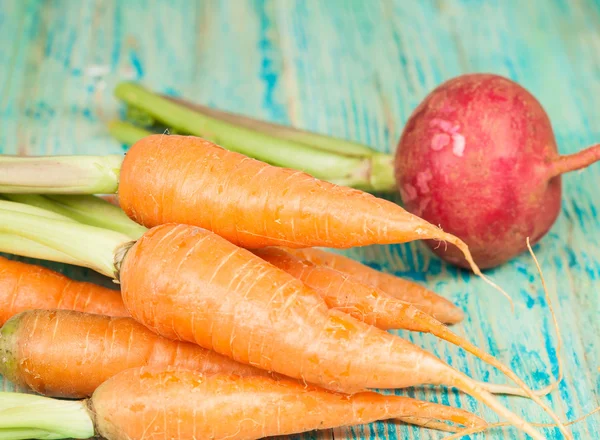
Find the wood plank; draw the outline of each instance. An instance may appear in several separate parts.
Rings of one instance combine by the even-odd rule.
[[[7,154],[104,154],[124,151],[106,132],[105,123],[119,114],[120,108],[111,93],[116,82],[123,79],[141,80],[150,87],[224,109],[367,143],[382,151],[393,151],[406,119],[424,96],[439,83],[462,72],[489,71],[513,77],[537,96],[551,116],[561,152],[570,153],[600,139],[600,1],[578,0],[480,2],[439,0],[426,2],[338,0],[290,0],[282,2],[254,0],[126,2],[89,0],[78,2],[4,2],[0,14],[0,110],[0,149]],[[533,388],[543,387],[557,374],[556,341],[547,305],[531,258],[524,254],[490,274],[515,297],[516,311],[513,315],[505,299],[480,280],[439,262],[419,242],[405,245],[368,247],[343,251],[376,267],[421,281],[458,304],[469,316],[454,330],[509,364]],[[564,336],[565,381],[548,400],[562,418],[574,419],[598,405],[600,355],[598,348],[600,301],[596,292],[600,275],[598,193],[600,166],[565,176],[562,214],[549,235],[536,248]],[[368,426],[299,435],[292,438],[431,439],[441,437],[437,432],[379,422]],[[506,383],[502,376],[453,347],[426,336],[397,332],[475,378]],[[401,390],[397,393],[465,407],[492,420],[497,419],[486,407],[455,391]],[[531,401],[515,398],[501,399],[528,420],[544,421],[548,419]],[[576,425],[573,430],[580,439],[600,437],[598,416]],[[85,270],[61,265],[49,265],[79,279],[106,280]],[[488,438],[526,438],[511,428],[491,431]],[[546,430],[549,438],[561,438],[556,430]]]

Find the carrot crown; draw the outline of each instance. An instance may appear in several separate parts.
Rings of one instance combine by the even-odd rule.
[[[67,438],[86,439],[95,436],[93,420],[87,407],[87,401],[75,401],[59,400],[30,394],[6,392],[0,392],[0,435],[3,440],[16,440],[37,438],[50,439],[60,439]]]

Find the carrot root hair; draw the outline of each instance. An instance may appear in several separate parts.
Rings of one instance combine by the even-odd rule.
[[[531,255],[535,263],[541,279],[543,288],[554,320],[554,324],[557,332],[560,348],[562,344],[562,340],[560,336],[560,331],[554,310],[553,310],[547,288],[540,265],[531,247],[529,239],[527,237],[527,246]],[[526,393],[547,412],[556,423],[552,426],[558,427],[559,429],[567,439],[572,439],[572,435],[567,430],[565,425],[552,410],[537,397],[530,392]],[[482,389],[477,383],[471,384],[466,383],[467,387],[473,385],[474,385],[474,391],[477,392],[477,388]],[[457,436],[452,436],[449,438],[459,438],[460,436],[467,435],[463,430],[463,434],[457,434]],[[523,390],[531,391],[523,382]],[[519,378],[512,378],[521,386]],[[512,423],[512,420],[506,416],[509,421],[517,427],[516,423]],[[551,388],[554,385],[552,384],[545,389]],[[561,373],[560,377],[562,378],[562,368],[560,368]],[[468,392],[467,388],[462,390]],[[529,427],[534,426],[529,423]],[[533,436],[530,432],[526,431],[527,432]],[[491,406],[487,401],[486,403]]]
[[[557,336],[557,346],[556,350],[557,354],[558,372],[557,378],[544,388],[532,392],[537,396],[542,397],[550,393],[557,388],[564,377],[563,363],[560,354],[562,350],[562,338],[560,328],[556,316],[539,263],[530,245],[529,237],[527,240],[527,247],[536,265],[540,277],[547,303],[553,319],[553,322]],[[488,384],[481,382],[480,385],[486,388],[490,392],[494,394],[506,394],[525,397],[530,396],[521,389],[505,385],[492,384]]]
[[[453,440],[472,434],[483,432],[494,428],[511,426],[511,424],[506,422],[500,422],[498,423],[489,424],[485,426],[473,427],[458,431],[454,434],[446,437],[442,440]],[[577,418],[577,419],[563,423],[564,426],[569,426],[580,422],[596,413],[600,410],[600,405],[594,409],[586,414]],[[557,424],[545,423],[529,422],[532,426],[544,428],[550,428],[557,427]]]
[[[455,387],[484,403],[495,412],[499,415],[505,418],[507,422],[528,434],[535,440],[545,440],[543,436],[529,423],[511,411],[499,402],[493,395],[489,393],[468,377],[457,371],[452,382]],[[565,431],[565,438],[572,439],[569,433]]]
[[[454,333],[445,326],[434,319],[423,313],[419,313],[421,320],[426,321],[430,329],[430,333],[442,339],[452,343],[462,348],[500,371],[515,382],[524,395],[530,398],[549,414],[556,423],[560,425],[560,420],[546,404],[540,399],[536,393],[532,390],[510,369],[494,357],[468,341]],[[503,390],[507,394],[514,394],[517,389],[502,385],[493,385],[478,383],[480,387],[491,393],[494,388]]]
[[[491,286],[498,291],[507,298],[511,306],[511,310],[514,314],[514,301],[507,292],[494,282],[485,275],[482,272],[474,260],[468,247],[466,243],[453,235],[442,232],[442,233],[446,240],[455,245],[463,254],[472,271],[478,276],[484,280],[487,284]]]

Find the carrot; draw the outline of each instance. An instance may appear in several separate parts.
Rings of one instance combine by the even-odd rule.
[[[102,383],[115,374],[128,368],[141,366],[176,367],[195,370],[206,374],[230,373],[242,376],[255,375],[269,375],[266,371],[242,364],[191,343],[170,340],[157,335],[129,317],[112,317],[66,310],[31,310],[15,315],[5,323],[0,332],[0,353],[3,361],[0,365],[0,373],[12,382],[48,396],[74,398],[88,397]]]
[[[284,248],[285,251],[318,265],[328,267],[349,275],[356,280],[368,285],[375,287],[394,297],[411,303],[417,306],[422,304],[426,307],[430,307],[434,304],[437,304],[439,296],[420,285],[414,282],[383,272],[379,271],[343,255],[315,248],[306,248],[300,249]]]
[[[520,388],[513,388],[502,385],[481,383],[480,386],[490,392],[529,396],[526,384],[511,370],[499,361],[470,342],[454,333],[446,326],[427,313],[406,302],[390,296],[380,290],[357,281],[347,275],[325,266],[319,266],[285,251],[283,248],[274,248],[255,249],[254,254],[302,281],[306,285],[320,294],[329,308],[342,311],[366,323],[385,330],[398,329],[429,333],[458,346],[498,369],[518,384]],[[533,393],[537,396],[546,394],[546,389]]]
[[[530,425],[502,405],[498,400],[470,378],[454,369],[431,354],[398,337],[366,324],[336,310],[329,310],[321,298],[299,280],[219,236],[197,226],[168,224],[152,228],[133,244],[127,236],[112,231],[0,209],[0,231],[19,235],[81,258],[83,264],[120,279],[123,300],[132,317],[163,337],[193,342],[238,361],[337,391],[351,392],[365,388],[402,388],[426,383],[453,386],[483,401],[500,415],[538,440],[542,437]],[[75,244],[85,238],[89,245],[84,248]],[[557,416],[538,399],[539,403],[558,421]],[[60,240],[66,234],[73,240]]]
[[[417,306],[408,302],[395,298],[376,288],[363,283],[343,273],[325,266],[318,265],[288,252],[284,248],[270,247],[252,251],[259,257],[299,279],[322,296],[329,308],[334,308],[345,312],[369,324],[385,330],[392,329],[403,329],[417,331],[423,331],[423,325],[416,321],[417,307],[421,314],[440,319],[433,304]],[[448,308],[444,302],[441,317],[444,321],[453,323],[458,322],[465,316],[457,307]]]
[[[437,428],[452,431],[455,426],[435,423],[436,420],[480,428],[486,423],[467,411],[399,396],[366,392],[348,396],[287,380],[276,381],[266,377],[242,377],[231,374],[208,375],[195,371],[171,368],[141,367],[122,371],[104,382],[88,400],[67,402],[40,396],[11,393],[0,393],[6,413],[0,416],[3,439],[10,440],[25,438],[88,438],[97,436],[112,440],[158,440],[211,439],[250,440],[279,435],[284,435],[390,419],[411,423],[415,420],[422,424],[430,422]],[[25,428],[33,435],[27,437],[21,436]]]
[[[317,291],[326,301],[328,307],[344,311],[363,321],[383,329],[402,328],[417,331],[431,332],[446,340],[456,343],[477,356],[481,351],[447,330],[444,326],[412,308],[409,304],[394,298],[386,298],[385,293],[361,284],[336,271],[326,268],[313,267],[311,262],[302,261],[278,248],[267,248],[255,251],[262,258],[298,278]],[[120,296],[113,291],[90,283],[76,282],[48,269],[37,266],[0,258],[0,275],[6,276],[3,281],[6,288],[0,291],[0,304],[6,304],[0,312],[0,326],[13,315],[21,311],[31,309],[58,309],[77,310],[114,316],[128,316]],[[483,388],[493,393],[497,393],[526,396],[521,388],[514,388],[504,385],[481,383]],[[46,255],[38,252],[37,257],[52,258],[51,248],[45,248]],[[535,395],[547,394],[544,390]],[[6,237],[0,239],[6,243]]]
[[[378,298],[382,303],[377,305],[378,313],[387,313],[392,321],[386,324],[382,321],[379,325],[366,316],[364,321],[382,328],[403,328],[394,323],[394,312],[390,309],[396,304],[402,304],[403,307],[408,303],[439,320],[445,323],[452,324],[462,321],[464,314],[459,308],[444,298],[415,283],[405,280],[401,280],[396,290],[398,295],[394,296],[379,288],[353,275],[351,271],[340,270],[326,260],[315,258],[305,258],[305,252],[309,254],[314,250],[329,255],[336,255],[313,249],[295,249],[270,247],[254,251],[257,255],[302,280],[306,283],[308,279],[317,284],[310,286],[317,290],[317,286],[336,296],[344,294],[349,296],[349,289],[358,289],[364,292],[370,287],[368,295],[375,295],[371,298],[366,298],[374,303]],[[339,303],[334,306],[343,308],[348,305]],[[392,298],[400,301],[391,301]],[[400,290],[401,285],[405,290]],[[327,283],[331,286],[329,290]],[[349,298],[345,301],[349,303]]]
[[[439,239],[448,241],[468,251],[462,242],[392,203],[360,191],[318,180],[302,172],[273,166],[224,149],[208,141],[192,136],[151,135],[135,143],[128,152],[121,167],[119,187],[119,200],[122,208],[131,218],[148,227],[170,222],[196,225],[213,231],[234,243],[249,248],[277,245],[296,247],[323,246],[342,248],[372,244],[398,243],[424,239]]]
[[[467,245],[456,237],[408,212],[398,205],[365,192],[319,180],[302,172],[273,166],[224,149],[201,138],[190,136],[151,135],[132,145],[118,170],[115,156],[97,157],[79,157],[25,158],[3,157],[0,163],[0,191],[7,193],[103,193],[118,192],[121,207],[135,221],[147,227],[171,222],[195,225],[213,231],[235,244],[248,248],[257,248],[276,245],[299,248],[317,246],[344,248],[374,244],[387,244],[429,239],[445,241],[459,247],[473,271],[495,287],[502,290],[484,276],[472,259]]]
[[[118,292],[92,283],[72,280],[59,273],[43,267],[12,260],[0,256],[0,326],[4,324],[10,317],[22,311],[30,309],[67,309],[113,316],[125,316],[129,315]]]

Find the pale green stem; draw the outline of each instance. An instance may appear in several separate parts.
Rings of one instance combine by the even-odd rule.
[[[64,214],[53,209],[54,207],[50,199],[45,206],[41,206],[35,203],[38,199],[42,199],[42,197],[38,195],[25,195],[25,197],[30,203],[23,201],[4,200],[0,199],[0,209],[39,216],[46,218],[66,221],[69,222],[76,223],[75,220]],[[0,196],[7,198],[13,195],[3,194]]]
[[[365,145],[329,136],[327,136],[291,127],[267,122],[241,115],[223,111],[187,101],[182,99],[161,95],[163,97],[212,118],[224,121],[234,125],[261,132],[282,139],[286,139],[301,143],[314,148],[347,156],[363,157],[378,154],[375,150]]]
[[[0,233],[0,251],[3,252],[33,258],[55,261],[70,264],[77,264],[77,261],[68,255],[41,244],[18,235],[5,233]],[[27,204],[8,201],[0,200],[0,209],[4,209],[8,211],[19,212],[27,214],[37,215],[42,217],[61,220],[75,223],[75,221],[56,212]],[[32,202],[43,197],[36,195],[26,195]],[[48,201],[48,205],[52,205],[52,201]]]
[[[99,197],[88,195],[47,195],[45,197],[57,206],[64,209],[65,215],[81,223],[108,229],[128,235],[132,239],[136,240],[142,236],[147,230],[144,226],[138,224],[129,218],[122,209]]]
[[[109,133],[121,143],[129,146],[132,145],[139,140],[154,133],[138,127],[134,125],[127,122],[115,120],[110,122],[108,126]]]
[[[142,236],[148,229],[138,224],[129,218],[122,209],[99,197],[91,195],[48,195],[44,196],[29,194],[0,194],[0,196],[18,202],[41,208],[46,212],[51,211],[83,224],[108,229],[128,235],[131,239],[136,240]]]
[[[291,139],[279,138],[264,132],[257,131],[208,116],[153,93],[137,84],[129,83],[120,83],[115,90],[116,96],[130,105],[147,112],[159,121],[182,132],[205,138],[223,147],[277,166],[301,170],[317,178],[330,181],[338,184],[376,191],[394,191],[393,166],[385,170],[381,167],[374,169],[369,157],[355,157],[338,154],[322,149],[314,148]],[[112,131],[118,139],[129,137],[133,130],[121,125],[112,127]],[[373,176],[374,171],[384,172],[385,176]],[[118,132],[123,129],[128,130],[124,135]],[[386,186],[375,186],[374,183],[380,185],[386,181]]]
[[[120,233],[96,227],[63,220],[56,219],[18,212],[3,208],[1,204],[10,202],[0,202],[0,233],[16,235],[52,249],[68,256],[70,260],[69,263],[90,268],[109,277],[118,277],[118,271],[115,265],[115,253],[124,245],[132,241],[129,237]],[[34,250],[23,249],[15,254],[26,256],[31,254]]]
[[[78,261],[70,256],[52,248],[14,234],[0,233],[0,252],[31,258],[58,262],[67,264],[78,265]]]
[[[55,156],[33,157],[0,156],[0,192],[9,193],[23,193],[88,194],[106,194],[115,193],[118,188],[119,174],[123,156],[119,155],[109,155],[105,156]]]
[[[68,219],[71,218],[67,210],[42,195],[36,194],[15,194],[7,193],[5,194],[0,194],[1,197],[21,205],[27,205],[33,207],[40,208],[41,216],[44,213],[48,214],[49,212],[57,214],[64,219]]]
[[[31,394],[4,392],[0,392],[0,440],[41,439],[58,439],[67,438],[86,439],[95,436],[93,417],[87,407],[87,401],[83,400],[79,401],[59,400]]]

